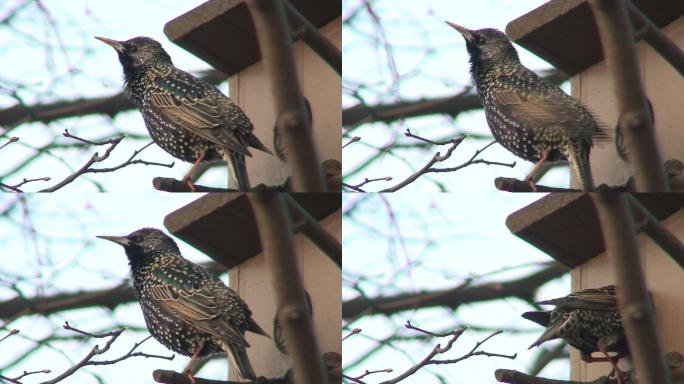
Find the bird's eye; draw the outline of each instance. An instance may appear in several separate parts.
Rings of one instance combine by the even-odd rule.
[[[482,45],[485,44],[485,37],[481,35],[476,35],[476,42],[478,45]]]

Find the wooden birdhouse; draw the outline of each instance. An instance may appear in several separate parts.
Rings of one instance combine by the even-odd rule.
[[[269,81],[260,53],[256,33],[250,12],[244,0],[210,0],[205,3],[172,20],[165,25],[164,32],[170,40],[197,56],[229,76],[230,96],[245,112],[254,125],[254,134],[274,152],[274,130],[276,114]],[[300,86],[304,96],[310,104],[314,142],[321,162],[325,163],[325,173],[340,171],[333,164],[340,164],[341,158],[340,134],[341,120],[341,77],[307,45],[295,39],[293,45]],[[291,4],[320,31],[322,35],[339,48],[341,44],[341,5],[339,0],[291,0]],[[251,184],[282,185],[289,175],[287,164],[278,158],[259,151],[253,151],[253,158],[246,159]]]
[[[618,118],[618,109],[611,78],[603,57],[601,42],[591,9],[586,0],[552,0],[538,8],[510,22],[505,32],[516,42],[545,60],[571,77],[572,95],[579,99],[594,112],[601,122],[605,123],[614,139]],[[651,103],[654,115],[655,135],[662,159],[670,176],[677,175],[672,181],[672,190],[684,191],[684,179],[681,175],[681,165],[684,160],[684,131],[680,128],[684,117],[682,105],[684,98],[684,67],[678,71],[648,44],[642,40],[643,25],[632,12],[632,24],[637,32],[637,56],[646,95]],[[633,0],[633,4],[660,29],[662,33],[679,47],[684,49],[684,2],[677,0]],[[625,185],[632,175],[630,165],[617,154],[615,139],[596,147],[591,151],[591,164],[596,184]],[[571,186],[578,187],[577,180],[571,180]]]
[[[272,328],[277,306],[269,272],[263,255],[255,218],[247,195],[239,193],[222,193],[218,194],[208,194],[166,216],[164,223],[169,232],[200,250],[216,261],[230,269],[230,285],[248,304],[253,313],[253,317],[269,334],[273,334]],[[309,293],[313,309],[313,322],[320,353],[334,352],[341,355],[341,269],[322,251],[301,233],[296,233],[294,238],[300,274],[304,287]],[[341,242],[341,198],[340,194],[293,194],[294,200],[316,220],[320,227]],[[271,378],[282,377],[290,367],[289,358],[277,350],[273,339],[247,333],[247,340],[252,347],[247,350],[256,374]],[[237,380],[238,376],[231,370],[230,380]]]
[[[545,196],[532,204],[512,214],[507,218],[506,225],[516,235],[545,252],[554,259],[571,269],[572,291],[599,287],[615,283],[614,272],[606,254],[600,224],[590,195],[578,193],[560,193]],[[681,330],[681,322],[684,317],[684,270],[648,236],[643,233],[639,222],[636,222],[641,261],[647,285],[655,305],[655,317],[660,338],[665,352],[674,351],[684,353],[684,335]],[[684,194],[638,194],[636,199],[659,220],[662,225],[680,240],[684,242]],[[609,373],[612,367],[607,363],[586,363],[580,360],[579,352],[571,347],[571,380],[590,381]],[[676,369],[673,373],[674,383],[684,379],[684,372]]]

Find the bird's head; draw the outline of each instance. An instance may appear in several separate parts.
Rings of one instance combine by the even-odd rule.
[[[121,63],[127,76],[134,71],[147,67],[162,64],[171,64],[171,58],[162,47],[160,43],[153,39],[148,37],[137,37],[124,41],[119,41],[102,37],[94,37],[97,39],[114,48],[117,52]]]
[[[509,38],[502,32],[498,30],[490,28],[475,30],[470,30],[457,24],[446,21],[447,24],[458,31],[464,38],[466,42],[466,47],[470,56],[471,68],[472,73],[483,70],[495,64],[509,61],[520,62],[517,53]]]
[[[125,236],[96,236],[99,238],[111,241],[124,247],[126,253],[132,266],[142,264],[161,255],[175,254],[179,254],[179,250],[177,245],[173,239],[158,229],[152,228],[142,228],[131,233]]]

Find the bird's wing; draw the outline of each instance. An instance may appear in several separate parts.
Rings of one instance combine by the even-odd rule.
[[[157,76],[154,81],[154,89],[149,96],[149,105],[152,110],[166,120],[170,120],[176,125],[212,142],[226,147],[232,151],[251,156],[242,138],[244,131],[250,132],[251,126],[249,120],[239,108],[217,90],[212,90],[210,86],[182,71],[173,71],[171,75]],[[223,113],[226,108],[226,102],[218,99],[224,97],[231,106],[229,120],[238,124],[225,124]]]
[[[188,280],[187,274],[179,271],[171,266],[165,266],[163,270],[160,269],[154,272],[155,282],[150,287],[151,296],[167,311],[176,315],[183,321],[208,333],[232,343],[246,347],[249,346],[243,335],[235,325],[229,320],[224,319],[218,304],[217,296],[205,285]]]
[[[550,311],[530,311],[522,314],[521,316],[526,319],[534,322],[542,326],[547,327],[550,322]]]
[[[570,319],[569,314],[565,314],[554,323],[549,323],[546,329],[543,333],[528,349],[538,346],[547,341],[559,338],[559,332],[565,325]]]
[[[549,95],[532,95],[524,93],[514,89],[502,89],[494,92],[493,95],[501,109],[503,113],[518,121],[534,121],[537,126],[548,126],[571,121],[572,111],[563,99]]]
[[[597,126],[593,132],[585,130],[587,126],[596,126],[596,122],[586,108],[579,106],[573,106],[575,102],[572,98],[551,84],[546,84],[543,92],[534,93],[522,91],[515,84],[514,80],[504,76],[498,79],[503,86],[491,92],[502,113],[512,120],[532,124],[538,128],[563,130],[572,137],[576,132],[585,135],[589,138],[593,136],[598,139],[604,136]]]
[[[614,286],[606,286],[606,287],[586,289],[581,291],[575,292],[565,297],[538,302],[537,304],[546,305],[554,305],[565,308],[574,309],[582,309],[605,310],[612,311],[617,309],[617,298]]]

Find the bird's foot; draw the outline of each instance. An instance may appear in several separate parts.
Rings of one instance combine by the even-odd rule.
[[[533,193],[534,192],[538,192],[538,190],[536,184],[532,179],[529,178],[525,180],[529,185]]]

